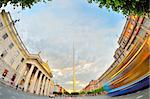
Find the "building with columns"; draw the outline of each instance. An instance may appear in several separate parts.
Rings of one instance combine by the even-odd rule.
[[[42,95],[47,96],[51,93],[53,89],[52,89],[54,85],[52,79],[52,73],[50,68],[48,64],[48,62],[44,62],[41,58],[39,54],[32,54],[27,50],[14,26],[17,21],[20,21],[18,20],[12,20],[12,19],[9,12],[5,12],[5,10],[2,10],[0,14],[0,69],[0,79],[1,77],[0,81],[4,79],[5,83],[9,83],[13,86],[15,86],[21,89],[26,92],[33,93],[38,95]]]

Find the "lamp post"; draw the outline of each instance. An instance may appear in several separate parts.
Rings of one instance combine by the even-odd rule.
[[[18,19],[16,20],[11,22],[7,25],[3,26],[0,30],[0,31],[9,26],[13,24],[14,26],[15,23],[20,21],[20,19]]]

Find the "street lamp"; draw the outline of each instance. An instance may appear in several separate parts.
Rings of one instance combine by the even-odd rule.
[[[0,30],[0,31],[9,26],[13,24],[14,26],[15,23],[20,21],[20,19],[18,19],[16,20],[11,22],[7,25],[3,26]]]

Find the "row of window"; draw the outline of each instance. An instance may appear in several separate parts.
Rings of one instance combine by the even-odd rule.
[[[1,55],[2,59],[3,58],[7,55],[7,51],[5,50],[4,50]],[[13,43],[10,43],[9,46],[10,49],[12,49],[14,45]]]
[[[124,53],[120,56],[118,48],[116,52],[117,52],[119,53],[115,53],[114,58],[118,60],[119,60],[120,63],[121,60],[121,58],[122,60],[125,55]],[[138,32],[139,36],[140,36],[144,39],[146,32],[142,29],[140,29],[139,34]],[[128,45],[127,51],[128,51],[133,47],[133,43],[134,45],[137,40],[137,37],[135,37],[133,41],[130,45],[129,47]],[[120,58],[119,59],[119,57],[120,57]]]
[[[10,62],[11,66],[13,64],[16,58],[17,57],[18,57],[20,53],[18,52],[20,51],[16,51],[15,55],[13,56]]]
[[[146,32],[142,29],[140,29],[138,33],[138,37],[139,36],[142,38],[140,39],[144,39]],[[148,24],[148,21],[150,25],[150,21],[145,18],[143,24],[145,24],[143,25]],[[133,42],[132,40],[132,44],[135,44],[137,41],[137,37],[134,37]],[[131,43],[130,45],[127,49],[128,51],[132,48]]]
[[[117,59],[123,55],[124,56],[125,56],[123,52],[123,49],[122,51],[118,50],[117,51],[114,56],[115,59]]]
[[[7,55],[7,51],[5,50],[4,50],[1,55],[2,59],[3,58]],[[5,40],[7,37],[8,39],[8,34],[6,33],[1,37]],[[9,44],[9,48],[12,49],[14,45],[12,42]]]
[[[10,62],[11,66],[14,62],[16,58],[14,58],[17,57],[19,54],[19,52],[17,51],[15,57],[14,57],[10,60]],[[7,54],[8,53],[5,49],[1,55],[1,58],[4,58]],[[21,60],[21,64],[24,60],[24,58],[21,58],[20,62]],[[18,69],[19,65],[15,68]]]
[[[16,53],[10,61],[11,66],[14,62],[16,57],[20,54],[19,51],[16,51]],[[3,58],[8,54],[7,50],[4,50],[0,56],[2,58]],[[1,37],[5,40],[8,38],[8,34],[6,33]],[[14,45],[12,42],[8,45],[9,49],[11,49],[15,46]],[[24,57],[23,59],[22,57],[20,61],[23,62],[24,61]],[[20,65],[17,65],[16,69],[18,69]],[[3,26],[0,22],[0,27]]]
[[[127,53],[122,52],[124,53],[120,54],[120,51],[123,51],[123,49],[120,49],[118,48],[115,53],[114,58],[117,60],[110,66],[113,67],[117,65],[117,64],[121,62],[121,61],[124,57],[126,54]],[[127,36],[126,38],[125,36],[121,42],[120,41],[120,46],[121,48],[125,48],[126,44],[128,40]],[[127,50],[125,52],[130,50],[132,48],[133,44],[135,44],[136,41],[137,43],[137,37],[135,37],[130,45],[131,46],[128,46]],[[139,36],[142,36],[140,37],[144,39],[146,32],[144,30],[140,29],[139,34],[138,32]],[[150,22],[150,20],[146,19],[148,20],[145,19],[143,23],[144,25],[149,26]],[[131,30],[128,31],[131,32]],[[134,23],[133,22],[133,24],[134,24]],[[128,44],[129,44],[129,43],[128,42]]]
[[[121,47],[124,48],[128,40],[127,36],[126,38],[125,36],[120,44]]]

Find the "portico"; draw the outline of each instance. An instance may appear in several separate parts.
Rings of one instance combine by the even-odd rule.
[[[16,85],[18,85],[22,84],[23,88],[24,91],[27,92],[34,93],[38,95],[41,95],[48,96],[50,92],[49,90],[51,86],[50,87],[50,83],[52,75],[50,71],[47,67],[48,66],[47,63],[44,63],[38,59],[40,57],[36,57],[38,58],[36,60],[34,56],[34,59],[32,55],[31,59],[28,59],[24,65],[23,68],[21,68],[22,71],[16,82]]]

